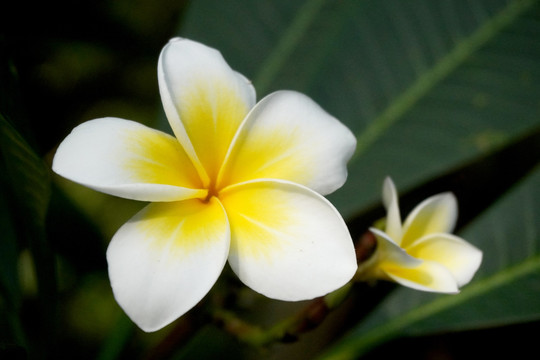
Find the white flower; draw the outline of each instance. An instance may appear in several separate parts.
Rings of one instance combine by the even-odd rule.
[[[377,248],[371,259],[365,265],[360,267],[359,277],[366,279],[375,278],[391,280],[406,286],[419,290],[448,293],[457,293],[460,287],[468,283],[472,278],[479,267],[482,260],[482,252],[467,242],[451,233],[455,226],[458,212],[456,199],[452,193],[445,193],[433,196],[420,203],[408,216],[402,225],[396,189],[391,179],[387,177],[383,186],[383,201],[387,210],[386,227],[385,231],[373,228],[371,230],[377,238]]]
[[[69,179],[99,191],[126,198],[152,202],[120,228],[113,238],[107,251],[110,279],[116,300],[135,323],[145,331],[154,331],[172,322],[199,302],[215,283],[227,261],[241,280],[254,290],[271,298],[291,301],[308,299],[321,296],[342,286],[355,274],[356,262],[353,245],[345,223],[334,207],[322,196],[339,188],[346,179],[346,163],[354,151],[356,141],[351,132],[306,96],[292,91],[281,91],[269,95],[255,105],[255,92],[249,81],[229,67],[218,51],[186,39],[173,39],[161,51],[158,68],[159,88],[164,108],[175,137],[131,121],[114,118],[95,119],[76,127],[58,148],[53,164],[54,171]]]

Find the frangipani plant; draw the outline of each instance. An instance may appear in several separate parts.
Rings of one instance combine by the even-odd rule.
[[[162,50],[158,67],[159,88],[164,108],[175,137],[131,121],[115,118],[96,119],[79,125],[60,145],[54,158],[53,170],[66,178],[102,192],[130,199],[152,202],[117,231],[107,250],[110,280],[116,300],[135,323],[145,331],[158,330],[176,319],[197,304],[215,283],[227,261],[241,280],[252,289],[271,298],[292,301],[309,299],[327,294],[348,282],[356,271],[356,260],[351,238],[342,217],[323,196],[339,188],[346,180],[346,163],[354,151],[356,140],[347,128],[303,94],[290,91],[274,92],[255,104],[255,90],[247,79],[230,68],[218,51],[191,40],[177,38],[170,41]]]
[[[452,193],[444,193],[430,197],[416,206],[402,223],[399,207],[397,191],[393,182],[390,178],[386,178],[383,187],[383,202],[387,211],[386,222],[383,230],[376,228],[370,228],[377,240],[377,247],[371,258],[359,267],[358,278],[366,280],[373,279],[382,279],[394,281],[400,284],[417,290],[446,293],[458,293],[460,287],[470,282],[482,262],[482,252],[464,240],[452,234],[458,215],[458,210],[456,198]]]
[[[534,352],[534,330],[539,327],[538,277],[540,266],[540,171],[538,167],[540,131],[540,83],[538,38],[538,0],[418,1],[215,1],[157,1],[150,8],[147,2],[85,2],[75,8],[47,2],[30,13],[21,2],[9,13],[2,38],[0,95],[0,257],[0,358],[11,358],[15,349],[24,358],[110,359],[148,357],[169,348],[162,358],[178,358],[179,352],[189,357],[250,359],[254,347],[270,345],[260,357],[287,358],[291,351],[308,360],[337,346],[342,359],[354,359],[380,345],[375,357],[430,356],[434,339],[438,350],[458,358],[472,356],[470,347],[456,346],[461,338],[474,341],[475,357],[484,358],[503,356],[493,341],[512,344],[519,340],[520,346],[507,346],[511,356],[519,358]],[[56,147],[76,125],[93,118],[112,115],[137,120],[168,133],[166,117],[155,117],[161,106],[156,90],[156,56],[171,34],[190,37],[219,49],[232,67],[248,77],[257,89],[257,100],[278,89],[293,89],[309,96],[351,130],[359,142],[348,165],[347,183],[328,197],[357,236],[363,234],[379,211],[371,206],[378,201],[383,178],[389,173],[400,187],[412,193],[436,194],[428,189],[452,189],[459,202],[459,236],[483,251],[482,264],[470,283],[462,287],[459,295],[443,296],[398,286],[379,281],[374,285],[352,284],[346,305],[339,310],[347,320],[330,327],[317,310],[337,307],[342,290],[308,302],[317,305],[304,312],[304,306],[244,295],[252,292],[229,283],[229,268],[203,302],[166,329],[150,336],[134,330],[135,324],[124,316],[112,296],[103,247],[143,203],[108,197],[48,175]],[[274,327],[302,313],[309,319],[282,332]],[[403,338],[396,347],[385,343],[395,337]],[[295,329],[312,329],[306,338]],[[359,240],[376,241],[375,236],[365,235]],[[408,212],[400,201],[403,221]],[[252,322],[250,337],[243,331]],[[172,342],[170,335],[183,333]]]

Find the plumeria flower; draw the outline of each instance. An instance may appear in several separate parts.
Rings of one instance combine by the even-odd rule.
[[[359,267],[358,278],[365,279],[376,278],[390,280],[414,289],[426,291],[448,293],[459,293],[459,288],[469,282],[479,267],[482,260],[482,252],[478,249],[462,239],[452,234],[458,215],[457,202],[455,196],[449,192],[430,197],[415,207],[402,225],[397,194],[395,186],[390,178],[386,178],[383,187],[383,200],[387,213],[385,231],[374,228],[370,229],[375,235],[377,239],[377,248],[371,258],[364,264]]]
[[[166,114],[175,137],[131,121],[115,118],[100,118],[77,126],[58,147],[52,169],[62,176],[101,192],[131,199],[151,202],[118,230],[107,249],[109,277],[116,300],[134,322],[145,331],[154,331],[166,326],[198,303],[216,282],[227,261],[242,282],[254,290],[270,298],[291,301],[304,300],[324,295],[342,286],[352,278],[357,267],[352,241],[342,217],[323,196],[341,187],[347,176],[346,165],[357,143],[351,132],[306,96],[292,91],[280,91],[268,95],[255,105],[255,90],[246,78],[231,69],[218,51],[193,41],[177,38],[171,40],[161,52],[158,67],[159,89]]]

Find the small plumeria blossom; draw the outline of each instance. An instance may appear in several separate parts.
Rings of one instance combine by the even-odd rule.
[[[430,197],[415,207],[402,225],[397,194],[395,186],[390,178],[386,178],[383,187],[383,202],[387,212],[385,231],[374,228],[370,229],[377,238],[377,248],[371,258],[359,268],[358,277],[365,280],[376,278],[394,281],[402,285],[419,290],[446,293],[457,293],[461,287],[470,281],[482,262],[482,252],[471,244],[452,234],[457,219],[458,211],[456,197],[451,193],[444,193]]]
[[[357,267],[354,249],[347,227],[337,210],[323,197],[342,186],[347,176],[346,165],[357,143],[350,130],[306,96],[289,90],[271,93],[255,105],[255,90],[247,79],[230,68],[218,51],[191,40],[174,38],[163,48],[158,63],[159,88],[164,109],[175,137],[129,120],[106,118],[91,120],[76,127],[59,146],[53,161],[53,170],[64,177],[98,191],[126,198],[151,202],[118,230],[111,241],[107,251],[109,276],[115,298],[131,319],[144,331],[155,331],[169,324],[197,304],[216,282],[227,261],[242,282],[254,290],[270,298],[290,301],[305,300],[324,295],[346,284],[353,276]]]

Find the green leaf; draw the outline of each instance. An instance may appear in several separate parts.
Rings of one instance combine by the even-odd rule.
[[[7,186],[3,190],[9,191],[2,195],[9,199],[12,216],[14,223],[13,228],[19,230],[16,234],[20,241],[19,247],[29,247],[35,265],[40,301],[40,317],[39,321],[42,325],[40,337],[36,343],[36,347],[46,346],[54,332],[56,288],[56,279],[53,255],[46,241],[45,228],[45,219],[50,193],[50,182],[48,168],[11,124],[0,113],[0,152],[3,162],[2,167],[5,171],[6,182]]]
[[[3,301],[0,307],[0,309],[5,310],[5,315],[10,326],[11,340],[25,347],[26,343],[22,330],[22,325],[19,318],[19,314],[21,305],[21,295],[19,287],[17,263],[18,255],[17,240],[14,227],[13,219],[8,202],[5,196],[0,196],[0,232],[2,236],[0,243],[0,295]],[[4,174],[7,173],[1,163],[0,168],[0,190],[3,194],[7,194],[8,188]]]
[[[344,187],[329,197],[345,217],[352,217],[370,204],[378,202],[380,185],[387,175],[392,176],[399,188],[411,188],[479,156],[493,151],[515,140],[540,124],[540,108],[537,100],[540,94],[540,47],[536,35],[540,34],[539,9],[536,0],[495,1],[491,0],[434,2],[429,0],[402,1],[308,0],[300,4],[284,0],[268,2],[199,0],[191,5],[179,35],[193,38],[218,48],[233,67],[254,80],[260,98],[269,91],[286,88],[305,92],[351,128],[359,140],[357,152],[349,165],[349,178]]]
[[[414,81],[394,98],[359,134],[359,146],[351,164],[351,175],[343,190],[333,199],[341,205],[342,212],[346,214],[354,213],[356,206],[373,201],[380,182],[373,188],[373,178],[380,179],[390,174],[401,187],[420,183],[480,155],[494,151],[535,128],[540,124],[536,98],[540,93],[540,87],[527,85],[530,79],[540,76],[537,65],[540,60],[540,50],[530,32],[540,30],[540,24],[535,18],[538,14],[537,1],[511,1],[506,5],[493,8],[494,2],[479,2],[474,3],[486,15],[471,32],[459,38],[428,67],[421,71]],[[347,201],[347,197],[356,190],[356,202]],[[430,35],[425,32],[415,35],[425,37]],[[449,40],[441,36],[440,43]],[[429,46],[428,38],[422,46]],[[520,41],[520,47],[515,47],[516,41]],[[358,192],[359,187],[368,191]],[[405,43],[404,48],[413,44]],[[429,17],[422,20],[429,22]]]
[[[29,221],[34,224],[41,227],[44,225],[50,190],[49,172],[46,166],[11,124],[0,113],[0,139],[2,155],[9,179],[14,190],[14,194],[20,202],[20,206],[23,211],[28,211]]]
[[[442,331],[471,329],[540,319],[540,303],[537,299],[540,281],[540,222],[537,221],[540,215],[540,167],[537,170],[462,233],[462,237],[470,241],[484,251],[484,259],[482,265],[474,280],[457,295],[435,295],[402,288],[394,292],[360,325],[341,341],[327,354],[320,358],[334,360],[355,359],[375,346],[396,336],[417,335]]]

